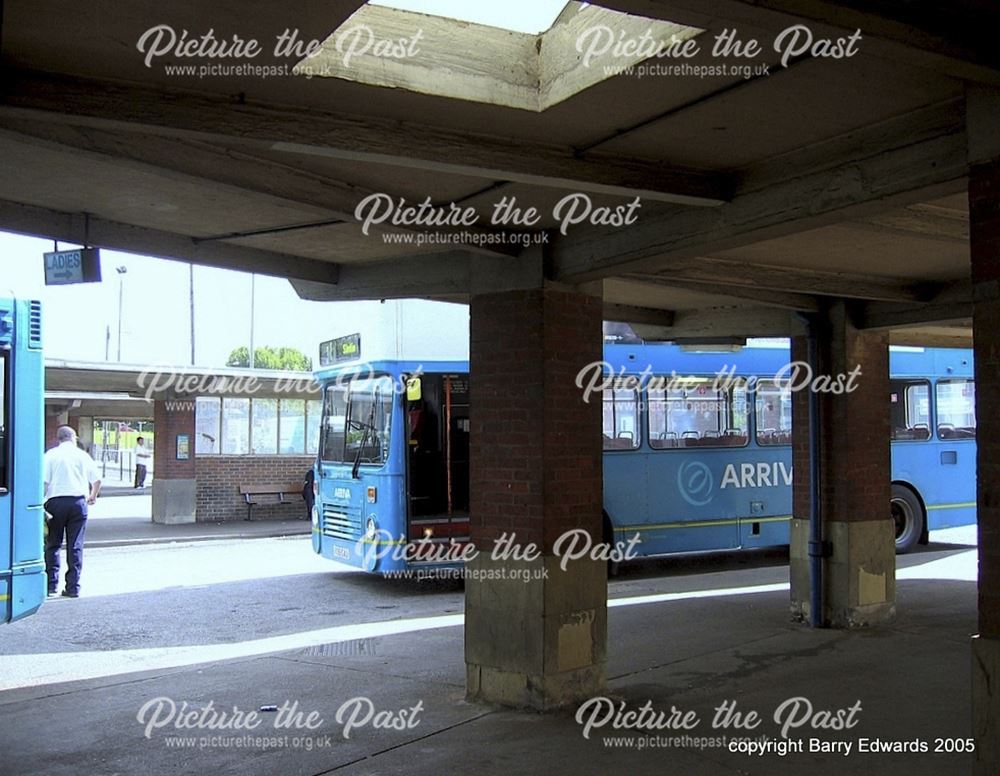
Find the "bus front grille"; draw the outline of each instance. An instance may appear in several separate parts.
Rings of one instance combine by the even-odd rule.
[[[354,541],[362,534],[362,528],[359,515],[351,514],[342,507],[325,506],[323,512],[323,536]]]

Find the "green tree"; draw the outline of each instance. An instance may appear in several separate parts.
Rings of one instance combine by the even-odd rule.
[[[312,360],[300,351],[294,348],[284,347],[276,348],[268,346],[255,348],[255,368],[273,370],[296,371],[312,371]],[[226,366],[249,368],[249,350],[245,345],[232,350],[226,363]]]

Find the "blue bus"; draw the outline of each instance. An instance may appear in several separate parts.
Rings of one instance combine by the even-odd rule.
[[[0,297],[0,602],[5,623],[30,615],[38,609],[47,594],[43,544],[44,511],[42,498],[44,413],[44,370],[41,335],[41,303]]]
[[[735,353],[695,353],[667,344],[607,345],[604,363],[578,378],[582,389],[603,405],[604,471],[604,542],[624,541],[638,534],[640,555],[738,549],[788,544],[792,497],[791,406],[789,351],[786,342],[779,346],[747,347]],[[460,547],[468,538],[469,481],[469,378],[467,361],[380,361],[331,364],[316,373],[325,397],[319,453],[316,466],[313,547],[317,553],[373,572],[459,561],[443,547]],[[894,348],[890,354],[892,481],[890,509],[896,525],[897,551],[906,552],[927,539],[927,531],[975,522],[975,397],[970,350]]]

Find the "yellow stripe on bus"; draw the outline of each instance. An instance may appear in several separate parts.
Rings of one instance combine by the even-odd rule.
[[[737,525],[741,522],[748,523],[762,523],[788,521],[793,518],[790,514],[785,516],[765,517],[755,519],[751,517],[745,518],[724,519],[708,521],[684,521],[656,524],[646,524],[627,526],[613,529],[617,532],[644,531],[666,529],[693,528],[732,525]]]

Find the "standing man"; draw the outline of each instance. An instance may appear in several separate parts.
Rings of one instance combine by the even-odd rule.
[[[135,460],[136,464],[134,486],[137,490],[144,487],[147,470],[152,458],[152,451],[145,446],[144,439],[142,436],[136,438],[137,443],[134,452]]]
[[[60,555],[64,534],[66,539],[68,568],[62,593],[63,597],[78,598],[85,528],[89,505],[93,505],[99,494],[101,485],[96,464],[86,452],[78,448],[74,428],[63,426],[57,430],[58,446],[46,452],[44,458],[44,476],[45,510],[51,517],[48,522],[48,534],[46,540],[46,568],[48,580],[48,595],[56,596],[59,578]]]

